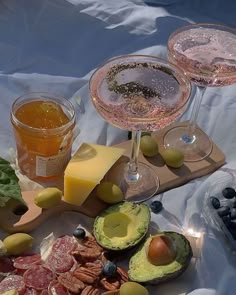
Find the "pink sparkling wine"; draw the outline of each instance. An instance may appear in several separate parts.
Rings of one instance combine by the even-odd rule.
[[[186,73],[193,82],[201,86],[223,86],[232,84],[236,82],[236,30],[225,27],[215,26],[214,28],[201,26],[194,28],[194,24],[191,28],[181,31],[181,29],[176,31],[170,38],[168,44],[168,56],[169,60],[179,65]]]
[[[136,61],[131,58],[127,58],[117,64],[112,62],[107,64],[99,71],[95,74],[91,88],[92,99],[96,109],[105,120],[117,127],[127,130],[144,130],[151,131],[158,130],[168,125],[176,120],[184,112],[190,93],[190,86],[188,81],[182,71],[168,63],[159,63],[154,59],[146,58]]]

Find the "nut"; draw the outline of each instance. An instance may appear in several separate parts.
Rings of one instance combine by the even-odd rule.
[[[65,288],[74,293],[80,293],[82,289],[83,290],[85,286],[84,283],[74,276],[73,275],[72,273],[68,272],[67,272],[60,275],[59,275],[58,279],[59,283],[65,287]]]
[[[85,263],[85,267],[93,271],[95,275],[96,273],[97,277],[101,275],[102,274],[102,270],[103,266],[101,261],[97,260],[98,261],[91,262],[87,262]]]
[[[95,283],[97,279],[97,275],[96,274],[93,270],[83,267],[79,267],[74,270],[73,275],[78,279],[84,283],[89,284],[93,284]]]
[[[84,288],[81,294],[82,295],[99,295],[100,293],[99,289],[97,289],[91,286],[88,286]]]
[[[83,244],[83,245],[89,248],[95,248],[101,252],[103,251],[103,248],[97,243],[96,239],[92,236],[88,236],[84,239]]]
[[[95,248],[82,248],[82,249],[74,251],[73,250],[73,254],[76,260],[83,263],[84,262],[89,262],[97,260],[100,256],[101,254],[100,250],[99,250]]]
[[[103,278],[100,280],[100,284],[107,290],[110,291],[119,289],[120,285],[120,281],[115,277],[113,278]]]
[[[122,284],[128,281],[128,279],[129,281],[128,274],[125,270],[120,267],[117,267],[117,273],[118,273],[120,277],[120,280],[121,284]]]

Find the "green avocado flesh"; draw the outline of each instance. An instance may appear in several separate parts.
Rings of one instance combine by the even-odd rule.
[[[97,242],[105,248],[113,250],[122,250],[128,248],[137,244],[145,235],[149,227],[150,219],[150,212],[148,206],[144,204],[138,204],[131,202],[124,202],[117,204],[110,207],[104,211],[95,219],[93,231]]]
[[[130,280],[138,282],[150,282],[155,283],[163,281],[169,278],[173,278],[177,276],[183,272],[186,268],[189,263],[192,256],[192,250],[190,244],[186,238],[182,235],[178,233],[174,232],[163,232],[148,238],[145,242],[137,251],[131,258],[129,264],[129,270],[128,272]],[[146,252],[153,237],[160,235],[163,235],[163,233],[168,236],[172,239],[175,245],[176,249],[176,257],[170,264],[157,266],[150,263],[147,257]],[[142,268],[140,272],[140,265]]]

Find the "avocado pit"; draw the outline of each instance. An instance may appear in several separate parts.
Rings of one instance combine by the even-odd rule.
[[[176,278],[184,272],[188,266],[191,260],[192,256],[192,251],[191,246],[188,240],[181,234],[176,232],[166,231],[162,231],[164,232],[159,232],[147,238],[144,243],[140,245],[133,255],[131,257],[129,263],[129,267],[128,274],[131,281],[142,283],[156,284]],[[150,252],[149,254],[151,248],[151,262],[150,259]],[[162,237],[164,237],[169,237],[166,239]]]
[[[165,235],[161,235],[152,238],[149,245],[148,246],[147,255],[148,259],[152,264],[157,266],[162,265],[166,265],[170,263],[175,259],[176,255],[176,249],[173,240],[169,237]]]

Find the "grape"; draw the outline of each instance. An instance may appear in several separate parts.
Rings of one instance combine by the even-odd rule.
[[[111,182],[105,181],[104,181],[97,186],[96,194],[98,198],[106,203],[111,204],[117,203],[123,201],[124,197],[124,195],[120,188],[115,184]]]
[[[174,168],[179,168],[183,165],[184,161],[184,156],[183,152],[177,149],[173,148],[166,148],[162,153],[162,155],[163,159],[167,166]]]
[[[39,192],[36,196],[35,195],[34,202],[37,206],[41,208],[48,209],[54,207],[60,203],[62,198],[62,191],[55,187],[49,187],[39,191]]]
[[[33,238],[33,237],[28,234],[24,233],[16,233],[6,237],[3,241],[3,243],[9,255],[20,255],[28,251],[32,248]]]
[[[149,157],[153,157],[157,155],[159,151],[157,142],[156,142],[154,138],[149,135],[145,135],[141,137],[140,146],[140,148],[144,156]]]
[[[222,192],[223,196],[227,199],[231,199],[236,196],[236,194],[235,190],[231,187],[227,187],[223,189]]]
[[[122,284],[120,288],[120,295],[125,295],[129,294],[129,295],[133,294],[138,295],[148,295],[149,293],[147,289],[145,287],[138,283],[134,282],[126,282]]]

